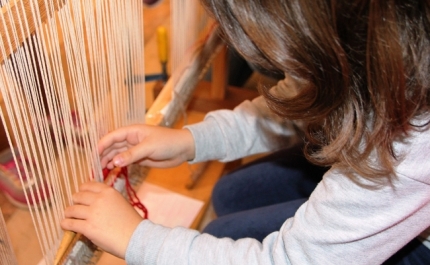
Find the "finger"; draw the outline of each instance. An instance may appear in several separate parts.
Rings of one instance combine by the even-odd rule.
[[[126,141],[123,141],[119,142],[115,142],[110,145],[111,146],[106,147],[103,151],[99,153],[101,157],[102,156],[106,156],[116,151],[116,152],[120,152],[126,150],[132,144],[128,144],[130,143]]]
[[[65,210],[64,214],[66,218],[80,219],[84,220],[88,218],[88,214],[89,212],[88,207],[89,206],[77,204],[79,205],[74,205],[70,206]]]
[[[103,150],[104,150],[116,143],[123,142],[134,144],[136,144],[139,142],[138,137],[139,132],[141,128],[137,126],[125,126],[127,127],[122,127],[114,131],[109,133],[103,137],[99,140],[98,145],[99,154],[103,152]]]
[[[123,152],[127,150],[128,148],[128,144],[125,142],[121,142],[123,143],[116,143],[104,150],[100,153],[99,154],[101,161],[105,162],[106,163],[110,161],[116,155],[121,152]]]
[[[104,168],[113,169],[115,166],[111,160],[110,162],[109,162],[105,165],[102,164],[102,165]]]
[[[122,127],[120,128],[107,134],[101,138],[98,142],[98,147],[99,153],[100,153],[111,145],[116,142],[120,142],[125,141],[127,136],[126,129],[128,127]]]
[[[77,233],[85,234],[85,233],[87,229],[87,224],[85,220],[78,219],[74,219],[66,218],[67,219],[63,219],[60,224],[63,229],[66,230],[73,231]]]
[[[100,149],[99,152],[101,166],[104,167],[112,168],[114,164],[113,159],[119,154],[128,150],[133,145],[128,142],[124,141],[122,142],[118,142],[114,143],[110,146],[103,150]],[[118,157],[121,159],[121,156]],[[120,166],[122,165],[117,165]]]
[[[90,182],[86,182],[80,185],[79,190],[81,192],[86,192],[99,193],[103,191],[105,189],[110,187],[104,183],[92,181]]]
[[[183,162],[176,159],[170,160],[164,160],[160,161],[147,159],[145,160],[139,161],[139,164],[142,166],[157,168],[165,168],[174,167],[179,165]]]
[[[116,150],[110,150],[110,152],[109,153],[105,153],[101,155],[100,156],[100,161],[102,168],[106,167],[106,165],[114,163],[112,161],[112,160],[119,152]]]
[[[154,148],[150,143],[146,143],[146,141],[142,141],[140,144],[129,149],[119,153],[115,156],[112,158],[112,162],[115,166],[119,167],[123,167],[129,165],[145,158],[150,157],[153,152]]]
[[[80,188],[80,192],[74,194],[73,196],[73,200],[74,204],[89,205],[91,205],[96,199],[97,195],[98,194],[92,191],[84,190],[81,189],[82,185]]]

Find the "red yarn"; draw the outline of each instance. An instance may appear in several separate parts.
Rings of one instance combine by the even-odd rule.
[[[121,173],[122,173],[125,179],[126,183],[126,189],[129,200],[129,201],[133,207],[137,207],[138,208],[142,211],[144,215],[143,217],[146,219],[148,218],[148,213],[147,209],[141,202],[131,184],[129,180],[127,167],[122,167],[121,169]]]
[[[138,197],[129,180],[128,172],[127,167],[121,167],[119,172],[115,172],[116,174],[113,179],[111,183],[111,186],[113,186],[116,179],[122,176],[124,178],[126,185],[126,190],[129,202],[133,207],[137,207],[139,209],[143,212],[143,218],[147,219],[148,217],[148,211],[146,207],[143,204]],[[116,169],[110,170],[106,169],[103,169],[103,175],[105,180],[110,173]]]

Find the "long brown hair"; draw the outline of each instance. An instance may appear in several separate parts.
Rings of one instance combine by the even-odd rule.
[[[311,161],[323,165],[338,165],[369,178],[393,175],[393,164],[396,158],[392,143],[407,136],[411,129],[419,129],[410,124],[412,119],[428,112],[429,101],[430,23],[430,1],[394,0],[247,0],[201,0],[208,10],[218,22],[227,41],[250,62],[270,70],[284,72],[299,84],[299,92],[293,96],[272,95],[267,87],[260,89],[272,110],[284,118],[304,121],[307,144],[306,153]]]

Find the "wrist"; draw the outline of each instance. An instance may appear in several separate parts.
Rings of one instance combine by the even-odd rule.
[[[128,230],[124,232],[126,233],[124,243],[122,248],[119,254],[117,255],[116,256],[122,259],[125,259],[127,251],[128,247],[129,249],[131,238],[132,240],[133,235],[137,229],[140,224],[144,219],[138,218],[140,219],[135,219],[128,228]],[[112,254],[116,255],[113,253],[112,253]]]
[[[184,135],[185,152],[184,153],[185,159],[186,161],[190,161],[194,159],[195,157],[195,143],[194,138],[191,132],[191,131],[186,128],[185,127],[182,131]]]

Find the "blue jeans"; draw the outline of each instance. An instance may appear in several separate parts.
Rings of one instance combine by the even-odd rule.
[[[280,229],[285,220],[293,216],[298,208],[305,202],[325,173],[326,169],[310,164],[303,156],[300,146],[294,148],[283,150],[257,160],[225,175],[219,181],[214,188],[212,196],[213,207],[218,217],[206,226],[203,232],[220,238],[227,237],[234,239],[249,237],[261,241],[269,234]],[[417,240],[413,240],[387,261],[384,265],[419,265],[430,264],[430,250]]]
[[[300,146],[280,151],[252,162],[222,177],[215,186],[212,195],[212,203],[218,218],[209,224],[203,231],[218,237],[228,237],[235,239],[246,237],[251,237],[262,241],[269,233],[279,230],[284,221],[294,215],[298,207],[305,202],[321,179],[326,169],[312,165],[304,158]]]

